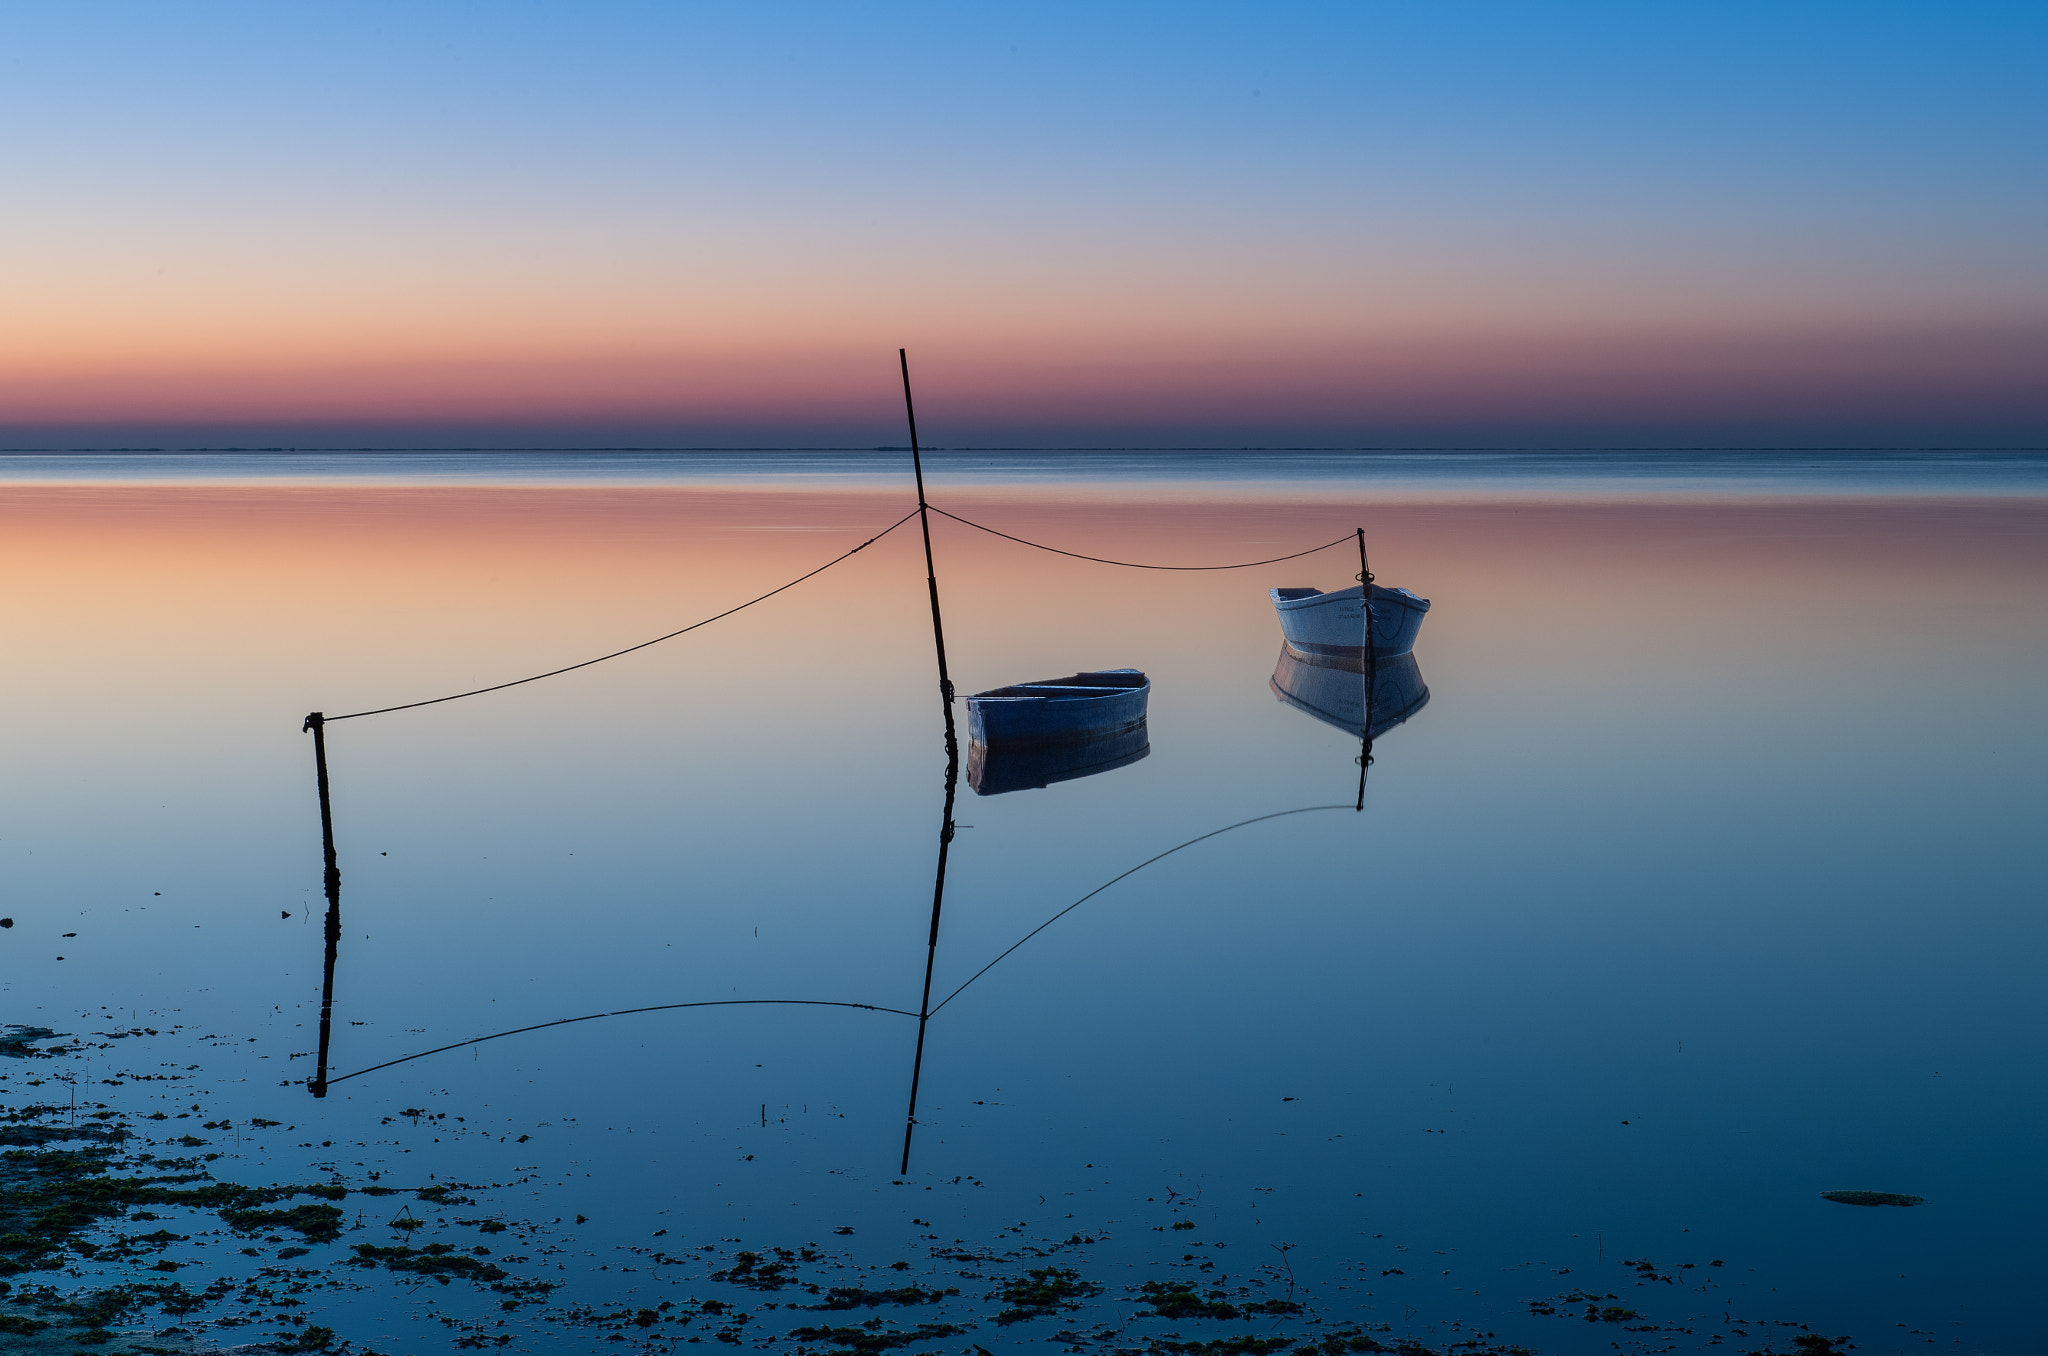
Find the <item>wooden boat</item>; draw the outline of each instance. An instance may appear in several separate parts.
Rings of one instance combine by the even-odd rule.
[[[990,747],[1080,743],[1116,736],[1145,724],[1150,684],[1145,674],[1135,669],[1094,671],[989,690],[966,697],[971,742]]]
[[[1279,700],[1355,737],[1365,736],[1365,664],[1354,660],[1302,658],[1283,646],[1270,682],[1271,689]],[[1375,667],[1370,737],[1376,740],[1414,715],[1427,703],[1430,695],[1413,654],[1404,654],[1380,661]]]
[[[970,745],[967,773],[969,783],[978,795],[994,795],[1025,789],[1041,789],[1051,784],[1098,775],[1137,762],[1150,754],[1147,726],[1142,720],[1136,727],[1102,738],[1054,744],[998,744],[993,747],[977,742]]]
[[[1301,657],[1355,659],[1365,653],[1364,620],[1360,605],[1360,586],[1327,593],[1311,588],[1274,588],[1270,592],[1288,647]],[[1414,645],[1420,625],[1431,604],[1405,588],[1386,588],[1373,584],[1371,601],[1373,651],[1382,659],[1407,654]]]

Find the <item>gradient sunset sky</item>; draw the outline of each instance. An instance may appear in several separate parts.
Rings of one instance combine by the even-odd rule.
[[[864,446],[903,443],[894,349],[911,348],[926,439],[948,446],[1772,445],[2042,446],[2048,430],[2048,7],[2037,3],[1424,3],[1218,4],[92,3],[11,7],[0,39],[0,446]]]

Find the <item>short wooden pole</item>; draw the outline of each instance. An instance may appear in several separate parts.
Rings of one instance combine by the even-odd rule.
[[[335,971],[340,933],[340,875],[334,838],[330,780],[324,737],[325,715],[317,711],[307,716],[302,730],[312,732],[321,823],[324,861],[323,883],[327,904],[324,928],[323,986],[319,1017],[316,1069],[307,1086],[314,1097],[323,1099],[327,1091]]]
[[[1362,812],[1368,771],[1372,758],[1372,729],[1377,667],[1375,635],[1371,605],[1373,575],[1369,568],[1365,538],[1362,527],[1356,529],[1361,569],[1358,576],[1360,582],[1364,640],[1364,691],[1362,727],[1362,748],[1359,758],[1360,776],[1355,810]]]

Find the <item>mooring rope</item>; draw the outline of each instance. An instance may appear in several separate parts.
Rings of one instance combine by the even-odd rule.
[[[718,1006],[783,1005],[831,1006],[892,1013],[916,1019],[917,1013],[877,1005],[829,1000],[750,999],[746,1000],[714,1000],[658,1005],[598,1013],[558,1020],[486,1035],[401,1057],[325,1080],[329,1085],[417,1059],[484,1042],[551,1027],[610,1017],[658,1011]]]
[[[1354,537],[1349,533],[1328,543],[1291,554],[1265,560],[1217,565],[1168,565],[1118,561],[1070,551],[1021,538],[972,521],[931,504],[931,512],[937,513],[962,524],[1007,540],[1063,556],[1120,567],[1172,571],[1207,571],[1240,569],[1282,562],[1306,556],[1351,541]]]
[[[483,688],[425,700],[324,718],[326,723],[417,708],[489,693],[560,675],[641,650],[702,627],[764,601],[831,568],[872,545],[917,515],[917,509],[855,547],[821,566],[757,597],[690,625],[621,650],[544,673]]]
[[[929,1011],[934,1016],[975,981],[1034,937],[1066,915],[1117,883],[1155,863],[1186,848],[1235,829],[1270,820],[1308,812],[1353,808],[1348,805],[1318,805],[1277,812],[1252,818],[1205,833],[1166,850],[1127,870],[1087,893],[1045,921],[984,966]]]

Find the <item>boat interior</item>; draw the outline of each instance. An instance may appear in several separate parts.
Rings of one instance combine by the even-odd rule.
[[[975,694],[974,698],[1028,698],[1049,700],[1097,697],[1145,687],[1148,681],[1144,673],[1136,670],[1114,670],[1077,673],[1064,677],[1008,686]]]

